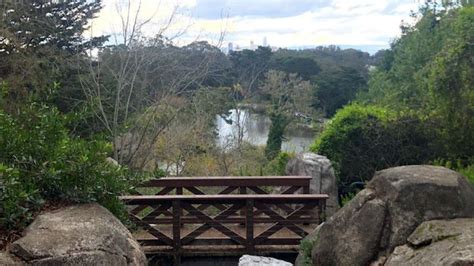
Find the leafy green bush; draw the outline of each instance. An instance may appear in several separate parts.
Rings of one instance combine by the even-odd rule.
[[[27,224],[35,212],[42,206],[45,201],[54,202],[98,202],[106,206],[115,214],[120,217],[123,209],[116,195],[128,190],[136,178],[129,174],[126,168],[112,165],[106,161],[107,156],[111,151],[110,145],[105,142],[93,140],[89,141],[69,136],[68,132],[65,127],[65,118],[54,108],[32,104],[21,109],[15,117],[0,110],[0,174],[0,205],[3,210],[5,218],[0,226],[12,229],[19,228]]]
[[[273,160],[269,161],[267,165],[266,164],[263,170],[263,171],[265,175],[285,175],[286,166],[290,159],[294,157],[294,154],[286,152],[280,152]]]
[[[474,185],[474,163],[473,165],[472,160],[471,158],[471,163],[468,165],[464,166],[462,161],[460,160],[454,162],[450,160],[437,159],[432,162],[433,165],[442,166],[456,171],[460,173],[464,176]]]
[[[474,185],[474,165],[469,165],[469,166],[462,168],[458,169],[459,172],[463,175],[467,177],[470,182]]]
[[[412,114],[397,114],[382,108],[352,104],[338,111],[327,127],[310,149],[315,152],[327,156],[333,163],[338,177],[340,194],[344,195],[356,191],[359,187],[353,184],[362,184],[373,176],[375,171],[399,165],[416,164],[427,162],[431,159],[436,158],[436,146],[434,142],[436,138],[428,121],[424,121]]]

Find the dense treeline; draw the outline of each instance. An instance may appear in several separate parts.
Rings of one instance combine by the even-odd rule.
[[[36,212],[49,205],[94,201],[100,202],[119,216],[124,212],[116,196],[126,192],[147,175],[248,175],[281,174],[290,155],[280,153],[286,127],[294,120],[296,113],[312,116],[322,113],[329,115],[353,99],[359,90],[365,86],[368,74],[367,66],[373,59],[366,53],[354,50],[342,50],[335,46],[296,51],[280,49],[274,53],[267,47],[224,54],[219,48],[204,41],[198,41],[179,47],[164,35],[166,28],[160,29],[154,37],[142,35],[142,24],[131,21],[115,36],[85,37],[91,20],[98,15],[102,7],[101,1],[72,0],[65,1],[33,0],[20,3],[2,2],[0,12],[0,82],[1,86],[0,135],[0,209],[3,216],[0,228],[17,229],[27,224]],[[217,114],[228,119],[228,111],[237,107],[240,102],[261,104],[272,119],[272,128],[267,148],[251,146],[243,141],[243,130],[226,148],[218,147],[215,142],[214,121]],[[242,121],[228,121],[237,124]]]
[[[197,41],[181,47],[165,37],[165,27],[154,36],[142,35],[141,23],[126,25],[120,36],[101,36],[89,39],[84,36],[90,22],[101,9],[102,2],[81,0],[65,1],[31,0],[21,4],[2,3],[0,11],[0,146],[4,147],[0,152],[0,209],[5,217],[0,223],[0,228],[18,229],[28,223],[35,213],[49,204],[96,201],[106,206],[119,216],[124,210],[116,196],[129,191],[135,183],[150,175],[261,175],[282,174],[290,155],[280,152],[286,129],[295,121],[334,117],[312,149],[327,156],[334,162],[340,181],[341,193],[346,194],[369,178],[375,170],[395,165],[417,163],[436,163],[471,169],[473,146],[473,7],[454,5],[440,7],[429,4],[422,9],[416,26],[403,26],[403,36],[393,42],[391,49],[381,51],[374,55],[352,49],[343,49],[333,46],[301,50],[280,49],[274,52],[268,47],[224,53],[217,47],[205,41]],[[229,110],[239,111],[242,104],[260,106],[272,121],[266,147],[255,147],[245,142],[242,120],[230,121]],[[222,147],[216,145],[215,116],[220,116],[237,126],[237,135]]]
[[[359,91],[357,101],[362,104],[348,106],[336,114],[330,124],[313,146],[313,150],[326,155],[335,162],[340,181],[340,191],[344,194],[352,192],[362,183],[370,178],[374,171],[397,165],[432,163],[443,165],[457,169],[472,177],[472,168],[474,153],[474,7],[467,3],[455,3],[445,2],[442,6],[428,2],[414,16],[420,17],[415,25],[402,25],[402,37],[393,42],[390,50],[383,51],[383,56],[379,59],[375,70],[371,72],[367,88]]]

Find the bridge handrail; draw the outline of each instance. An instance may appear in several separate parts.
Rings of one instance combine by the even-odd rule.
[[[181,187],[204,186],[210,187],[213,186],[286,186],[309,186],[311,178],[310,176],[240,176],[236,177],[163,177],[163,178],[148,180],[138,186],[141,187]]]
[[[263,195],[259,194],[230,194],[226,195],[147,195],[125,196],[120,197],[121,200],[128,205],[149,204],[163,203],[167,202],[180,201],[192,202],[194,204],[214,203],[218,202],[223,203],[230,203],[249,200],[258,200],[259,202],[282,203],[302,203],[309,201],[326,200],[329,196],[326,194],[268,194]]]

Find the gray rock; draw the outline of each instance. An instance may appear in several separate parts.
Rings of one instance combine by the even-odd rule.
[[[14,257],[10,254],[6,252],[0,251],[0,265],[5,266],[16,266],[27,265],[21,261],[17,258]]]
[[[288,262],[268,257],[256,256],[247,255],[243,255],[239,260],[239,266],[290,266],[294,265]]]
[[[133,238],[129,231],[108,210],[97,204],[81,204],[45,213],[39,216],[35,220],[25,231],[23,237],[13,243],[11,247],[11,252],[23,260],[27,261],[33,265],[146,265],[146,258],[139,245]]]
[[[314,243],[312,253],[313,265],[367,265],[376,259],[390,254],[396,246],[404,245],[411,234],[422,222],[437,219],[449,219],[463,217],[474,217],[474,187],[468,183],[465,177],[451,170],[442,167],[426,166],[404,166],[389,169],[378,172],[366,188],[321,226],[313,239]]]
[[[434,220],[422,223],[408,238],[408,245],[398,246],[388,259],[385,265],[389,266],[408,265],[474,265],[474,219],[465,219],[441,220]]]
[[[326,213],[327,217],[333,215],[339,208],[338,198],[337,181],[332,164],[327,157],[307,152],[309,153],[300,153],[293,159],[288,162],[286,169],[288,175],[310,176],[312,177],[310,185],[310,193],[317,194],[328,194],[329,197],[326,203]]]

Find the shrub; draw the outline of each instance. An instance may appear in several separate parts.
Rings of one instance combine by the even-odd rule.
[[[462,160],[460,160],[453,162],[452,160],[448,160],[438,159],[433,161],[432,163],[433,165],[442,166],[456,171],[460,173],[467,178],[468,181],[474,185],[474,166],[472,158],[471,157],[470,163],[466,165],[463,164]]]
[[[469,165],[469,166],[458,169],[458,170],[462,175],[466,176],[469,181],[474,185],[474,165]]]
[[[371,178],[376,171],[390,167],[401,165],[425,163],[436,157],[435,133],[431,129],[428,121],[424,121],[411,113],[397,114],[382,108],[353,104],[341,109],[334,117],[310,149],[315,152],[327,156],[333,163],[338,177],[340,194],[345,195],[353,192],[361,187],[356,184],[362,184]]]
[[[286,166],[290,159],[294,158],[294,154],[286,152],[280,152],[274,159],[268,162],[265,166],[263,170],[263,174],[266,175],[274,175],[281,176],[286,174]]]
[[[98,202],[106,206],[115,214],[120,217],[123,210],[119,201],[117,195],[128,190],[137,178],[129,174],[126,168],[112,165],[105,160],[111,151],[111,147],[107,142],[92,140],[88,141],[70,136],[65,127],[65,118],[54,108],[32,104],[20,110],[15,116],[0,111],[0,176],[0,205],[3,210],[5,218],[0,226],[12,229],[18,229],[27,224],[34,214],[46,201],[53,202]]]

